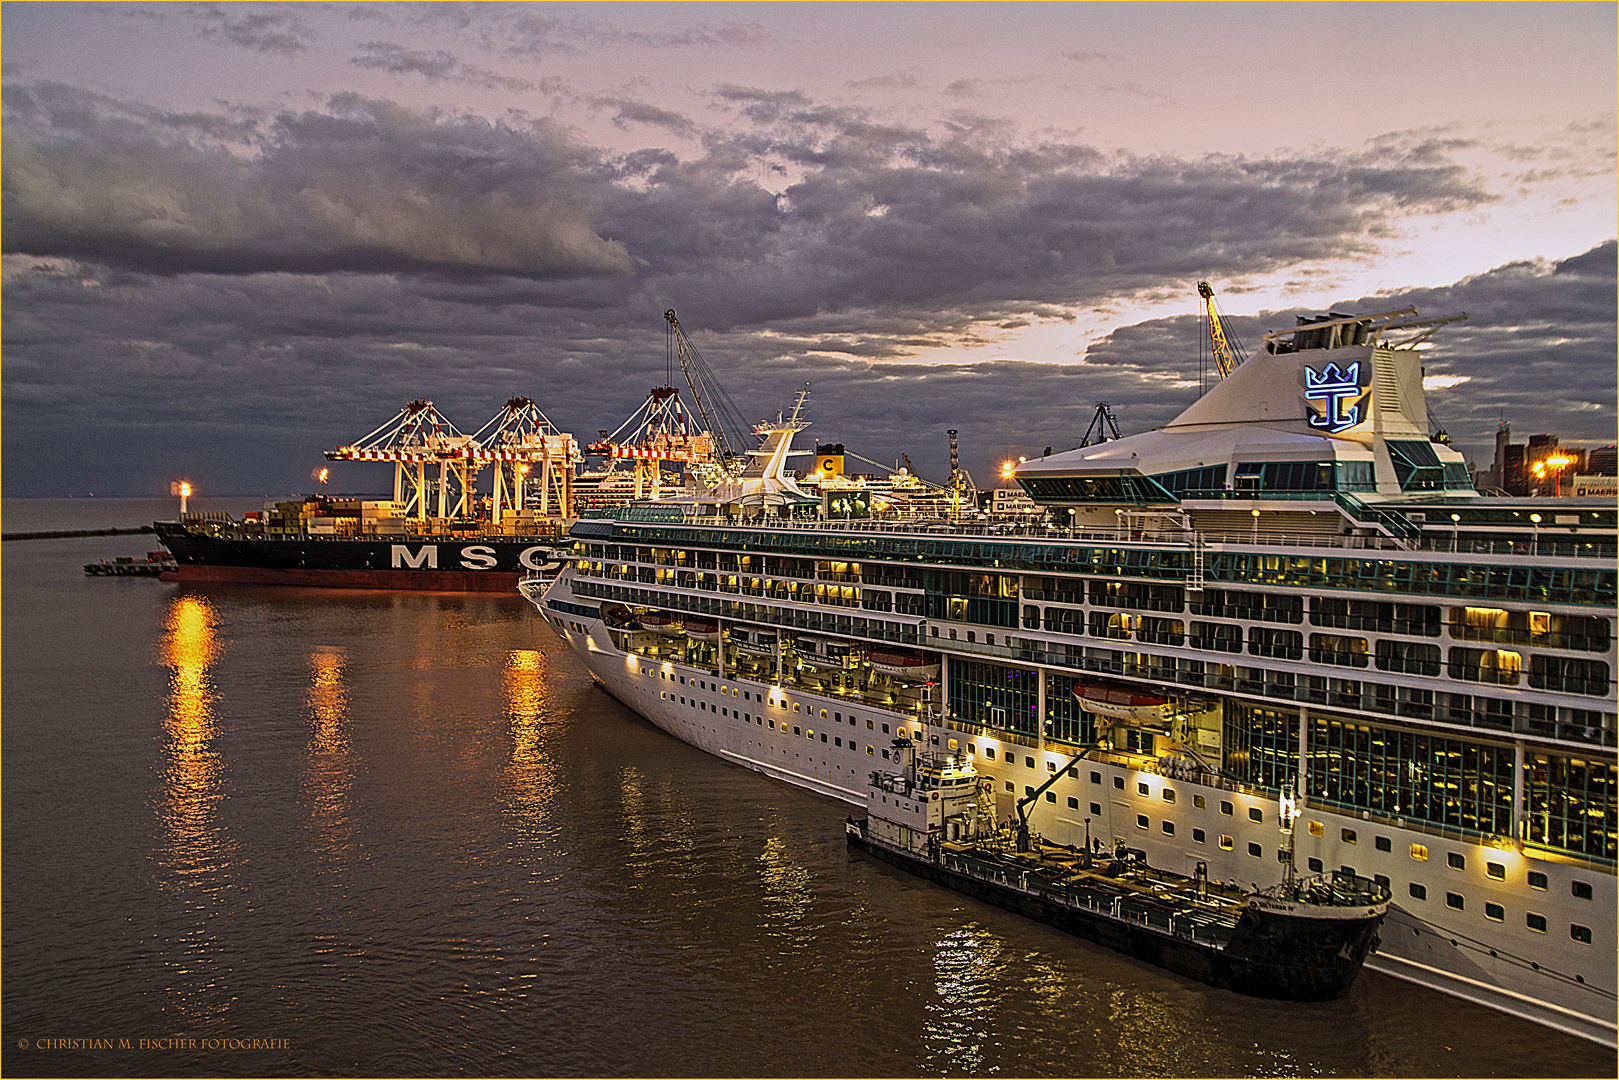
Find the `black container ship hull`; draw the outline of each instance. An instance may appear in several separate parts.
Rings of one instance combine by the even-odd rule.
[[[1199,982],[1255,997],[1299,1001],[1323,1001],[1341,997],[1355,981],[1365,959],[1377,944],[1382,917],[1335,920],[1293,916],[1255,909],[1246,910],[1227,941],[1200,941],[1154,925],[1149,911],[1123,904],[1116,913],[1069,903],[1017,885],[1019,870],[1008,866],[1001,882],[884,844],[869,835],[862,822],[849,823],[848,845],[891,865],[955,891]]]
[[[156,534],[175,559],[176,568],[161,575],[162,580],[188,582],[229,582],[317,587],[458,592],[512,592],[521,578],[535,574],[551,576],[561,567],[560,542],[553,536],[522,537],[475,535],[460,537],[327,537],[323,536],[255,537],[216,535],[175,522],[156,522]]]

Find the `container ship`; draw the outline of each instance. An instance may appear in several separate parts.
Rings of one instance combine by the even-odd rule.
[[[395,467],[391,499],[312,496],[298,500],[270,502],[238,521],[220,513],[189,515],[153,526],[176,564],[161,579],[458,592],[509,591],[523,576],[554,574],[560,567],[557,549],[572,508],[572,474],[581,457],[574,437],[555,428],[530,399],[518,397],[473,435],[462,434],[425,399],[411,402],[389,421],[358,442],[326,452],[329,460],[383,462]],[[479,494],[475,485],[485,468],[493,476],[490,494]]]
[[[554,579],[528,578],[519,587],[609,693],[665,731],[726,760],[870,811],[873,772],[903,773],[896,738],[981,776],[981,819],[1038,833],[1043,851],[1139,851],[1138,865],[1254,895],[1284,882],[1291,864],[1326,881],[1370,882],[1389,899],[1367,968],[1605,1044],[1615,1046],[1615,858],[1619,851],[1615,692],[1616,510],[1612,499],[1495,497],[1475,491],[1461,456],[1429,433],[1421,351],[1447,322],[1407,311],[1322,316],[1270,335],[1250,359],[1217,349],[1221,378],[1166,427],[1032,459],[1015,467],[1015,481],[1048,515],[1034,525],[912,524],[862,516],[853,504],[834,515],[784,471],[798,419],[760,426],[761,444],[739,474],[700,492],[636,504],[572,524],[570,561]],[[955,858],[947,832],[931,862]]]

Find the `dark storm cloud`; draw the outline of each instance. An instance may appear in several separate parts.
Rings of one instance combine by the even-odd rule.
[[[622,246],[596,234],[590,220],[603,184],[591,177],[597,158],[547,127],[516,128],[475,118],[433,118],[352,95],[336,97],[322,111],[277,114],[254,129],[251,152],[220,146],[197,118],[120,109],[101,97],[59,85],[6,88],[4,250],[100,259],[156,272],[206,271],[244,273],[274,270],[465,270],[518,272],[538,276],[627,273],[631,266]]]
[[[532,395],[555,422],[582,438],[618,425],[666,375],[662,306],[646,302],[589,304],[564,283],[498,277],[480,281],[367,274],[146,275],[60,260],[8,259],[6,322],[7,491],[16,494],[114,489],[114,461],[130,494],[160,494],[182,469],[215,491],[275,494],[300,488],[325,449],[364,434],[413,398],[425,395],[465,431],[479,427],[512,394]],[[1109,402],[1127,433],[1163,424],[1197,397],[1200,325],[1192,315],[1120,327],[1069,365],[999,361],[964,366],[889,362],[896,340],[921,346],[968,334],[975,321],[966,312],[814,317],[761,329],[714,330],[703,308],[682,306],[682,321],[748,419],[773,415],[806,380],[812,384],[810,439],[844,442],[868,458],[889,464],[908,453],[923,474],[940,480],[946,472],[947,428],[960,429],[965,462],[979,483],[990,483],[999,460],[1077,445],[1097,402]],[[1502,408],[1521,437],[1542,429],[1578,439],[1613,439],[1615,243],[1558,264],[1515,263],[1449,286],[1334,302],[1334,310],[1369,312],[1416,305],[1429,315],[1467,309],[1473,319],[1442,331],[1427,359],[1428,374],[1468,375],[1472,382],[1430,395],[1437,416],[1470,457],[1484,459]],[[1267,330],[1287,328],[1299,309],[1227,319],[1252,352]],[[386,470],[344,465],[333,482],[346,490],[382,490]]]
[[[108,260],[154,271],[426,271],[563,276],[634,273],[643,290],[723,292],[728,322],[749,323],[852,308],[974,305],[995,321],[1018,303],[1086,304],[1194,273],[1236,275],[1370,251],[1396,215],[1476,206],[1491,198],[1474,178],[1430,143],[1268,158],[1103,155],[1091,147],[1056,141],[1025,143],[999,118],[957,113],[939,133],[874,121],[865,110],[818,105],[799,92],[720,85],[714,98],[751,120],[750,131],[704,131],[705,155],[648,169],[646,157],[611,160],[545,126],[415,113],[385,102],[342,95],[320,111],[259,116],[178,116],[128,107],[70,87],[7,87],[5,250]],[[459,71],[459,60],[371,42],[367,62],[438,78]],[[690,134],[691,120],[657,106],[613,98],[616,117]],[[802,177],[778,197],[757,185],[758,168],[771,163],[799,168]],[[612,182],[620,169],[647,182],[630,190]],[[234,124],[248,146],[219,146]]]
[[[1192,159],[1105,154],[1076,142],[1025,140],[998,118],[959,114],[937,130],[882,122],[865,110],[822,105],[797,92],[722,85],[715,102],[751,118],[746,130],[703,129],[686,117],[625,98],[599,102],[623,121],[692,131],[700,157],[656,147],[610,156],[538,123],[423,114],[350,95],[311,112],[172,114],[50,84],[6,86],[4,202],[7,494],[89,490],[160,494],[176,471],[207,463],[212,491],[283,492],[302,486],[323,449],[363,434],[421,395],[472,431],[514,394],[532,395],[556,422],[583,437],[617,425],[665,375],[663,310],[673,306],[747,417],[771,415],[808,379],[815,438],[837,438],[881,462],[908,452],[927,475],[943,476],[946,428],[960,428],[968,465],[982,483],[995,459],[1075,445],[1097,401],[1110,401],[1131,430],[1165,422],[1195,397],[1197,333],[1193,319],[1121,328],[1075,365],[899,363],[920,350],[985,344],[998,328],[1074,317],[1073,312],[1139,296],[1189,295],[1198,277],[1237,278],[1375,252],[1380,237],[1414,214],[1483,204],[1490,195],[1431,138],[1404,137],[1357,150]],[[1422,303],[1475,305],[1474,322],[1433,355],[1434,370],[1457,362],[1509,402],[1552,375],[1586,387],[1603,348],[1609,411],[1579,414],[1612,425],[1612,251],[1581,260],[1492,271]],[[1436,401],[1454,433],[1483,422]],[[778,195],[757,180],[774,167],[793,177]],[[1526,378],[1525,346],[1548,368]],[[362,469],[342,485],[377,491]]]

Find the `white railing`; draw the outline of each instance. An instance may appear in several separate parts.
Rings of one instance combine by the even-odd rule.
[[[1255,529],[1216,533],[1175,530],[1120,529],[1009,524],[951,523],[932,524],[869,520],[772,520],[765,524],[745,522],[727,516],[694,516],[668,521],[625,521],[621,524],[677,527],[686,526],[763,529],[769,531],[821,532],[913,536],[941,539],[986,540],[1011,539],[1109,544],[1140,544],[1144,546],[1215,549],[1225,546],[1299,548],[1361,551],[1393,551],[1548,558],[1615,558],[1615,541],[1608,536],[1593,542],[1537,536],[1524,540],[1484,540],[1461,535],[1428,534],[1411,543],[1380,535],[1303,534],[1277,530]]]

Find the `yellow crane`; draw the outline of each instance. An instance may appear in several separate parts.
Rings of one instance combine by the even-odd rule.
[[[1234,336],[1228,337],[1214,300],[1214,291],[1207,281],[1198,282],[1198,292],[1205,302],[1208,331],[1212,349],[1221,378],[1228,377],[1246,358],[1240,342]]]

